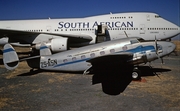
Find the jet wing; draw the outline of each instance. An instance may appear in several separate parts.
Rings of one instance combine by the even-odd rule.
[[[0,37],[10,37],[8,38],[13,39],[20,36],[27,35],[42,34],[53,35],[57,36],[66,37],[70,39],[71,40],[79,40],[83,42],[88,42],[94,39],[90,36],[85,34],[66,34],[58,33],[54,33],[48,32],[50,33],[46,32],[36,32],[24,31],[18,30],[4,29],[0,29]]]
[[[15,37],[18,35],[25,35],[35,33],[35,32],[19,31],[20,30],[18,30],[4,29],[0,29],[0,37],[9,37],[7,36],[12,37],[14,36]]]
[[[92,79],[93,84],[101,83],[102,85],[103,92],[107,94],[113,95],[117,95],[124,91],[125,89],[129,84],[132,80],[132,77],[133,65],[129,64],[128,61],[133,58],[133,54],[131,53],[121,53],[117,54],[112,54],[95,58],[89,60],[86,62],[90,62],[92,65],[91,69],[93,70],[93,74],[94,74]]]

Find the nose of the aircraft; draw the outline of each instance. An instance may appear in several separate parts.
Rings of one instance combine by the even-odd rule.
[[[167,49],[168,47],[167,53],[170,53],[174,51],[176,47],[176,45],[174,43],[170,42],[168,42],[168,46]]]
[[[176,36],[180,34],[180,27],[176,25],[174,25],[174,29],[177,29],[172,31],[175,31],[172,33],[176,34],[173,36]]]
[[[162,57],[163,57],[169,54],[175,50],[176,46],[174,43],[170,42],[166,42],[162,41],[164,42],[160,42],[158,43],[162,46],[162,50],[163,50],[161,54],[159,55]]]

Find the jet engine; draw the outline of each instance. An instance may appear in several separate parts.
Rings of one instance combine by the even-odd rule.
[[[68,50],[68,39],[66,38],[55,38],[53,39],[49,40],[51,41],[45,42],[44,43],[45,45],[49,47],[52,51],[53,52],[58,52]],[[35,49],[39,50],[41,45],[41,43],[35,45]]]

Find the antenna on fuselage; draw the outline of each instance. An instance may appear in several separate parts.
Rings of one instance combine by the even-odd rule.
[[[125,34],[128,39],[128,36],[125,30],[124,32]]]

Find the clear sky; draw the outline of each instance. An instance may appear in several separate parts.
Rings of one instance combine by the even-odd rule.
[[[154,12],[158,14],[164,18],[174,23],[179,26],[180,26],[180,0],[0,0],[0,20],[4,20],[25,19],[34,19],[49,18],[47,17],[54,18],[64,18],[85,17],[95,15],[112,13],[125,12]]]

